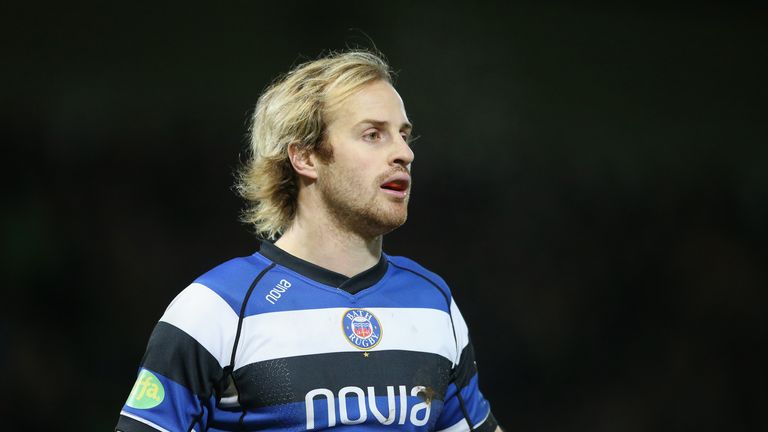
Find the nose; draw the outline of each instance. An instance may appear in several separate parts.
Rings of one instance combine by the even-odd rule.
[[[407,167],[412,163],[415,157],[414,153],[412,149],[402,136],[399,133],[396,135],[398,138],[395,143],[396,149],[393,155],[393,159],[392,163],[401,165]]]

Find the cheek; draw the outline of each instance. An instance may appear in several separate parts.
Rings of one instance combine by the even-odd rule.
[[[376,177],[378,174],[374,168],[375,166],[373,158],[355,157],[357,158],[351,158],[344,160],[338,160],[340,171],[342,171],[348,175],[351,175],[357,179],[372,178]]]

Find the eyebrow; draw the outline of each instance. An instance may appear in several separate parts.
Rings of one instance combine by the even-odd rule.
[[[370,119],[366,119],[357,123],[356,126],[359,125],[366,123],[369,123],[377,127],[381,127],[384,126],[389,125],[389,122],[385,121],[376,120]],[[405,122],[399,127],[402,129],[406,129],[410,130],[413,129],[413,125],[409,122]]]

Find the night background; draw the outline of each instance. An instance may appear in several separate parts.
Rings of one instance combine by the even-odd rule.
[[[768,431],[767,327],[768,237],[767,7],[753,3],[636,4],[607,6],[536,2],[508,4],[269,2],[196,5],[128,2],[18,4],[2,6],[2,223],[3,298],[0,309],[0,364],[4,389],[0,402],[4,430],[111,431],[133,383],[150,331],[172,298],[201,273],[230,258],[254,253],[256,240],[238,218],[242,203],[230,186],[246,146],[248,117],[261,91],[277,75],[328,50],[376,44],[398,72],[396,83],[416,132],[413,196],[408,224],[385,238],[385,252],[412,257],[448,280],[473,334],[480,370],[480,384],[501,424],[509,431]]]

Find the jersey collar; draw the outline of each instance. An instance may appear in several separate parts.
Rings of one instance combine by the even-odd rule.
[[[260,248],[259,253],[268,259],[277,264],[290,269],[308,278],[320,283],[342,289],[352,294],[354,294],[377,283],[386,273],[388,266],[388,262],[383,252],[378,263],[372,267],[352,277],[348,277],[344,275],[319,266],[294,256],[286,252],[268,241],[262,241]]]

